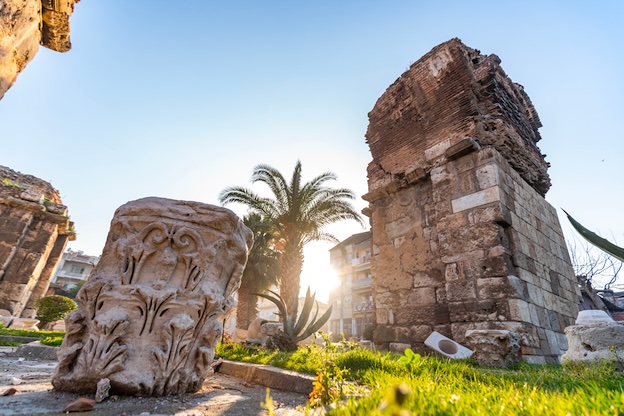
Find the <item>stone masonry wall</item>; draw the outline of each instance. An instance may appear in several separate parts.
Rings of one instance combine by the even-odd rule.
[[[4,94],[14,83],[18,75],[37,52],[41,38],[40,26],[41,14],[41,0],[4,0],[0,12],[0,100]]]
[[[437,331],[465,344],[465,332],[470,329],[507,329],[521,334],[523,360],[534,362],[555,362],[567,347],[563,328],[573,323],[578,311],[578,289],[556,212],[542,197],[550,184],[546,170],[547,165],[537,147],[539,119],[527,96],[506,77],[498,65],[500,60],[482,56],[455,39],[437,47],[412,66],[379,100],[371,113],[367,137],[373,156],[369,169],[369,193],[363,197],[371,203],[367,211],[372,223],[372,266],[375,325],[374,342],[384,348],[393,342],[407,343],[420,352],[427,352],[423,342],[432,331]],[[486,95],[480,89],[498,77],[495,87]],[[484,120],[499,133],[482,130]],[[473,110],[491,108],[491,112]]]
[[[34,302],[46,292],[54,270],[69,239],[75,239],[73,225],[67,215],[67,207],[62,205],[57,191],[46,182],[29,175],[23,175],[0,165],[0,309],[8,309],[14,316],[33,317],[35,313]]]
[[[13,84],[19,74],[33,58],[37,52],[40,44],[45,47],[60,52],[67,52],[71,47],[69,36],[70,31],[69,19],[73,11],[74,3],[79,0],[1,0],[0,5],[0,99]]]

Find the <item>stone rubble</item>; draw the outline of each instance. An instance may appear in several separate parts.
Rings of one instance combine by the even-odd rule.
[[[597,310],[580,311],[575,325],[565,327],[565,332],[568,342],[569,348],[562,356],[561,363],[572,362],[587,363],[605,361],[612,363],[619,371],[624,370],[624,324],[615,321],[603,311]]]

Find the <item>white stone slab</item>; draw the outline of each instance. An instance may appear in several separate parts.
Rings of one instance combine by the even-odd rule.
[[[579,312],[576,321],[576,325],[583,325],[596,323],[603,322],[615,322],[605,311],[599,310],[583,310]]]
[[[443,155],[446,150],[451,146],[450,139],[447,139],[425,150],[425,157],[428,162]]]
[[[435,331],[425,340],[424,344],[447,358],[458,359],[463,359],[471,357],[474,353],[471,350]]]
[[[500,200],[501,198],[500,193],[500,189],[497,185],[483,190],[452,200],[452,207],[453,213],[459,212]]]

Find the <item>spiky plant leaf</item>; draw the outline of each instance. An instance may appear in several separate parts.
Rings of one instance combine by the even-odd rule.
[[[282,299],[277,295],[279,297],[275,297],[270,295],[259,293],[254,293],[255,295],[266,299],[270,301],[275,304],[280,312],[280,314],[283,318],[285,321],[286,315],[286,308],[284,304]],[[270,291],[271,293],[275,294],[274,292]]]
[[[582,225],[572,217],[564,210],[564,211],[575,230],[589,242],[605,252],[610,255],[621,261],[624,261],[624,248],[619,247],[589,230]]]
[[[328,308],[328,309],[315,323],[314,319],[306,329],[303,334],[298,337],[300,341],[301,340],[305,339],[311,335],[319,330],[329,319],[332,313],[333,305]],[[317,312],[318,310],[318,304],[317,306]]]
[[[309,319],[312,308],[314,305],[315,298],[315,294],[311,295],[310,291],[310,287],[308,287],[304,304],[302,311],[296,324],[294,329],[294,333],[297,334],[302,330]]]

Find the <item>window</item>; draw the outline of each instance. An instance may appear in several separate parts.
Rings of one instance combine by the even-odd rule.
[[[344,329],[343,335],[344,333],[345,338],[351,337],[352,335],[352,320],[349,318],[345,319],[344,318],[343,331]]]
[[[72,266],[70,272],[73,273],[81,274],[84,273],[85,269],[84,267],[78,266]]]

